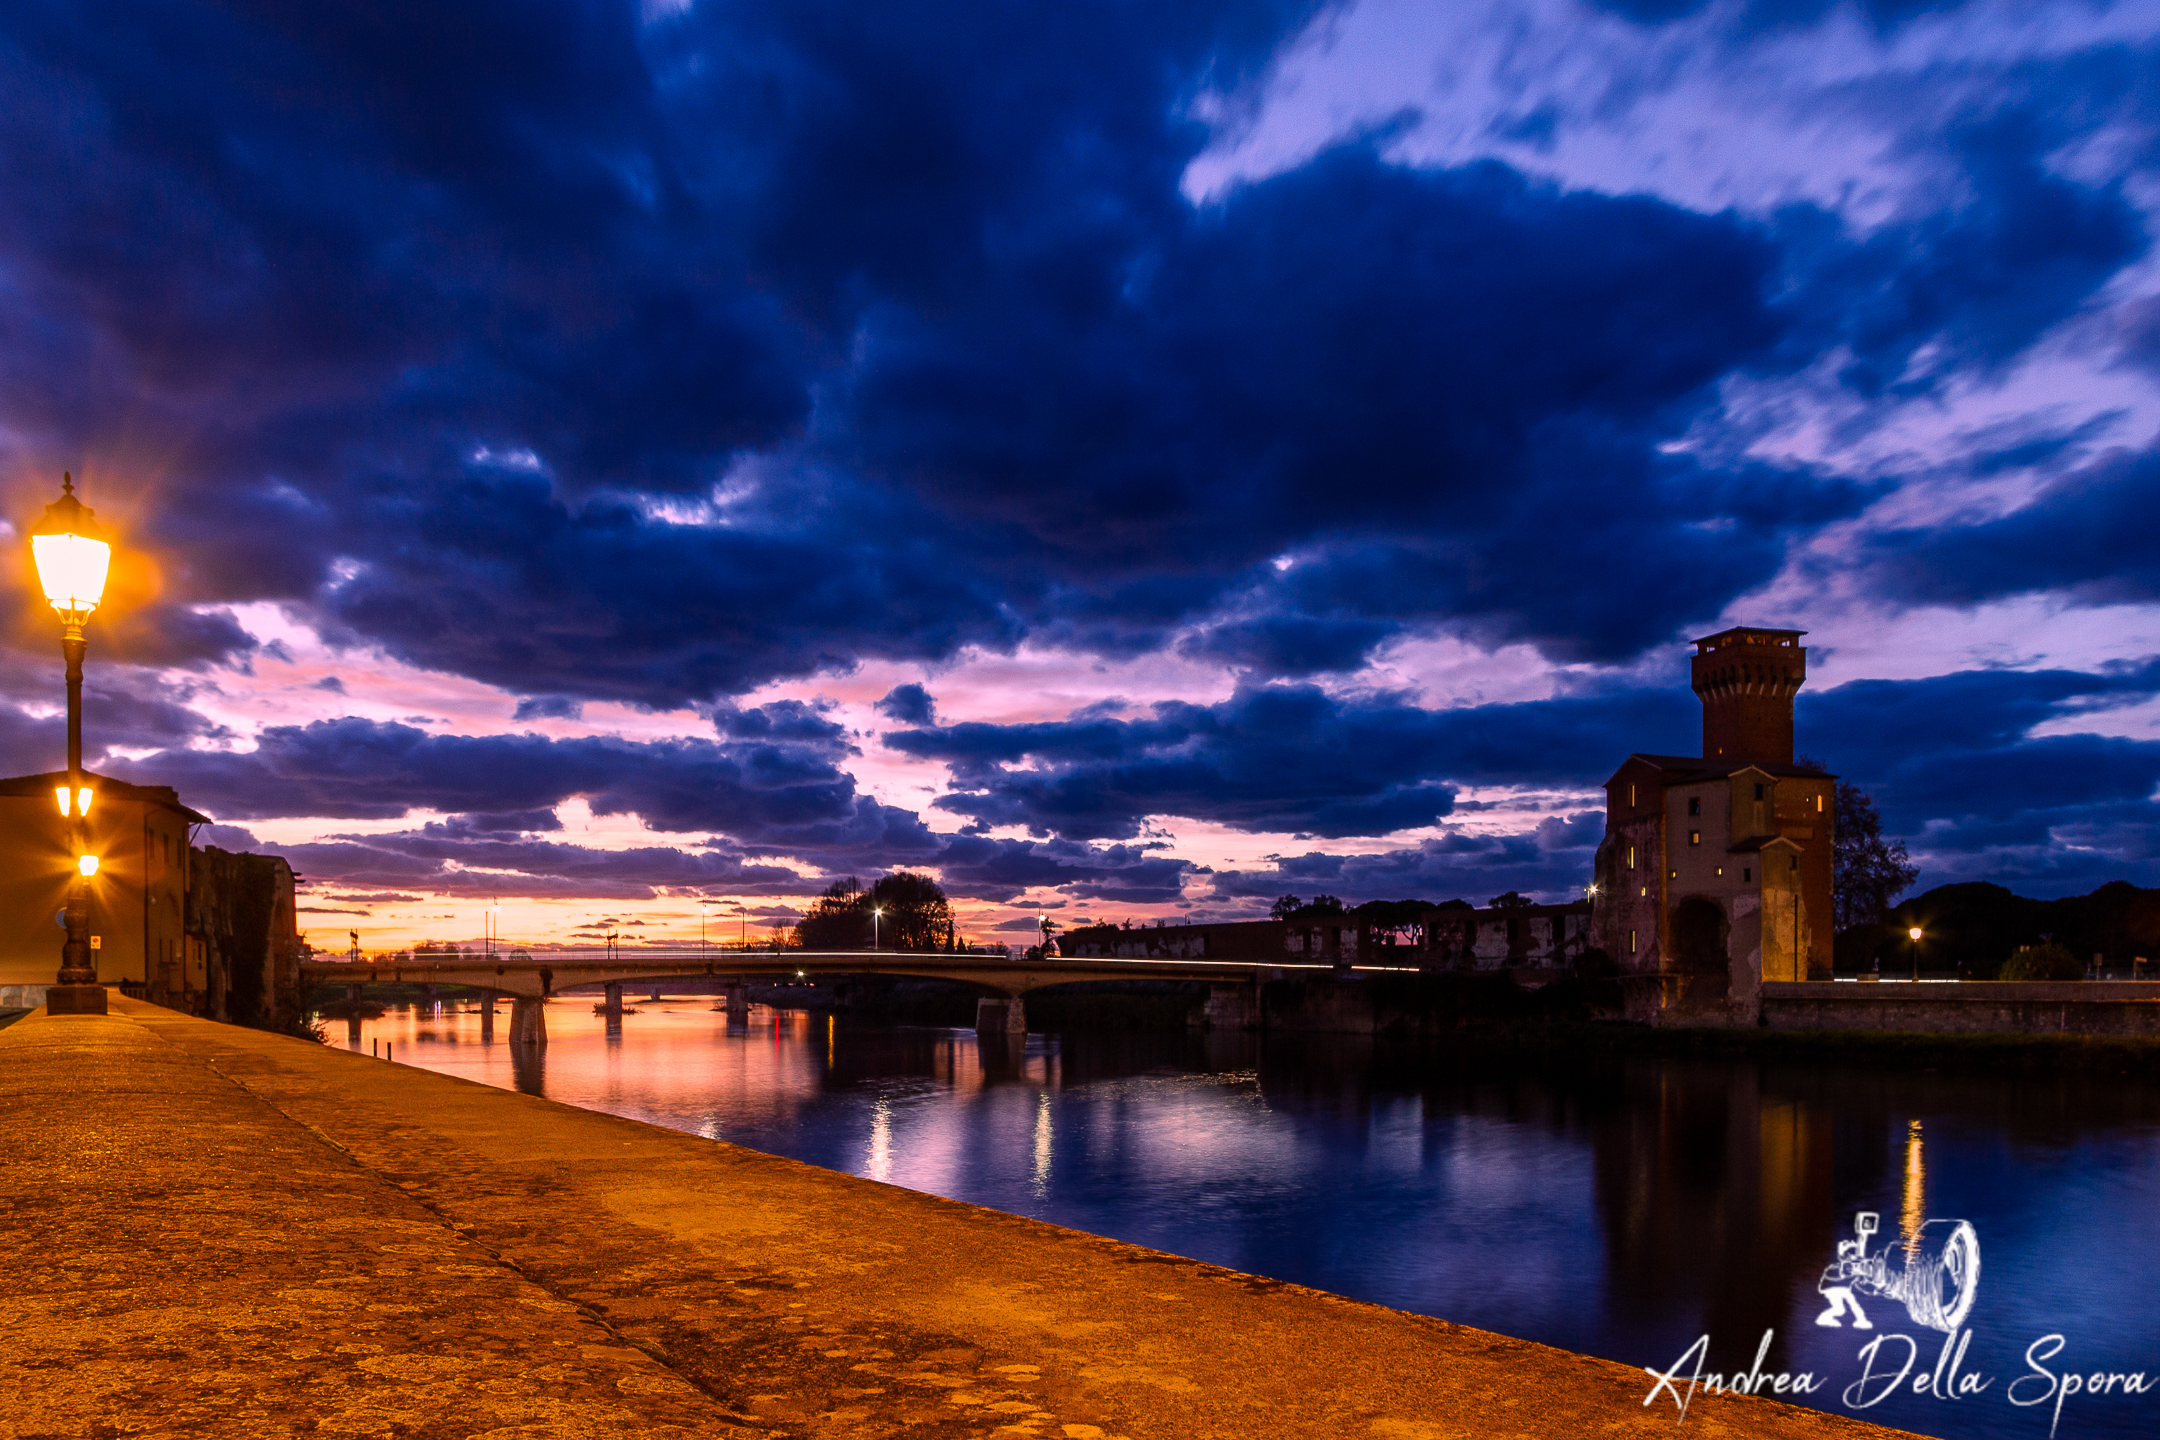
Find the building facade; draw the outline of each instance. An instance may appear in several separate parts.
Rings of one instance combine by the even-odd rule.
[[[95,799],[84,821],[86,851],[99,857],[97,873],[86,881],[94,964],[99,982],[190,1013],[257,1024],[274,1023],[285,1009],[297,1013],[299,941],[293,872],[280,856],[237,855],[191,845],[192,828],[209,820],[183,804],[171,787],[146,786],[85,774]],[[62,916],[76,868],[69,821],[59,814],[55,791],[66,784],[65,771],[0,779],[0,1006],[36,1006],[56,979],[65,932]]]
[[[1699,756],[1632,754],[1607,783],[1607,825],[1596,860],[1596,941],[1636,983],[1629,986],[1631,1013],[1752,1024],[1764,982],[1830,977],[1835,776],[1793,761],[1793,699],[1805,681],[1806,650],[1798,643],[1803,631],[1737,627],[1693,642],[1692,683],[1703,707],[1703,753]]]

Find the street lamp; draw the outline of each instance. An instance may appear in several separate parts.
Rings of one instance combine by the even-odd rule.
[[[873,951],[880,949],[879,924],[883,912],[881,908],[873,908]]]
[[[1913,982],[1917,983],[1919,979],[1918,954],[1918,945],[1923,935],[1923,929],[1917,925],[1909,928],[1908,932],[1912,953],[1912,976]]]
[[[33,556],[42,589],[63,624],[62,649],[66,667],[68,774],[66,786],[55,789],[61,814],[68,820],[69,847],[76,856],[76,874],[70,879],[65,912],[66,934],[57,984],[48,990],[47,1007],[50,1014],[106,1014],[107,993],[97,982],[88,933],[88,879],[96,873],[99,858],[87,852],[84,820],[94,795],[83,782],[81,709],[82,667],[86,646],[82,625],[102,601],[112,549],[89,509],[74,494],[71,474],[64,474],[62,497],[45,507],[43,519],[30,531]]]

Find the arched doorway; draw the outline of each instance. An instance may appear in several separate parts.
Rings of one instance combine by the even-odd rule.
[[[1728,946],[1729,926],[1719,905],[1700,896],[1683,900],[1674,910],[1672,969],[1682,977],[1681,997],[1690,1000],[1713,1000],[1727,997],[1730,981]]]

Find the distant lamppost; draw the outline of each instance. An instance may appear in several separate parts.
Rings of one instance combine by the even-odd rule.
[[[484,941],[486,957],[492,961],[496,941],[499,935],[499,922],[500,906],[498,898],[485,910],[484,923]]]
[[[881,908],[873,908],[873,951],[880,949],[880,921],[883,913]]]
[[[68,837],[76,862],[69,883],[65,913],[66,934],[57,984],[47,992],[48,1014],[106,1014],[107,991],[98,985],[88,931],[88,879],[98,871],[98,857],[87,852],[85,819],[94,792],[83,783],[81,701],[85,641],[82,625],[102,601],[112,549],[89,509],[74,494],[71,475],[64,475],[62,497],[45,507],[44,517],[31,531],[32,551],[42,589],[63,624],[62,649],[66,667],[68,777],[55,794],[62,815],[69,820]]]
[[[1912,954],[1912,976],[1913,982],[1917,983],[1919,979],[1918,952],[1918,946],[1924,932],[1921,927],[1913,926],[1908,931]]]

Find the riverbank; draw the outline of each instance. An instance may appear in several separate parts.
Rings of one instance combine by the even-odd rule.
[[[1666,1434],[1673,1418],[1641,1404],[1649,1382],[1638,1370],[1299,1288],[702,1139],[273,1035],[196,1021],[116,997],[111,1017],[31,1017],[0,1032],[0,1100],[7,1108],[7,1328],[0,1382],[17,1433],[388,1434],[415,1436],[711,1435],[1168,1437]],[[1756,1399],[1698,1395],[1687,1414],[1690,1430],[1710,1435],[1855,1436],[1887,1433],[1844,1418]]]

